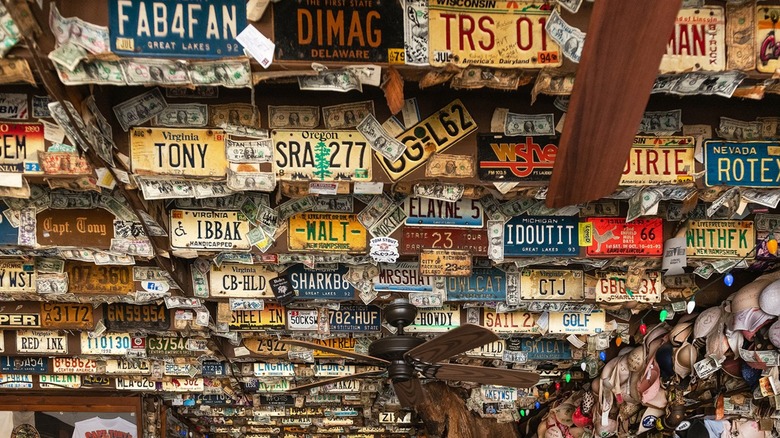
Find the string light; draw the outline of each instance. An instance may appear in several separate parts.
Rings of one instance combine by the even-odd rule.
[[[617,347],[621,347],[620,346],[622,343],[622,338],[621,336],[617,336],[615,342]]]
[[[559,391],[561,387],[561,383],[560,382],[556,382],[555,385],[556,391]]]
[[[694,299],[692,299],[687,303],[686,308],[686,310],[688,314],[691,314],[694,310],[696,306],[696,303]]]
[[[582,371],[586,371],[587,367],[587,363],[583,361],[580,366],[582,370]]]
[[[767,251],[774,256],[777,255],[778,246],[778,242],[774,237],[772,233],[771,237],[767,242]]]
[[[538,401],[537,400],[534,404],[534,406],[537,410],[538,409],[541,407],[541,403]]]
[[[659,314],[659,318],[661,322],[665,322],[668,316],[668,312],[666,309],[662,309]]]
[[[599,358],[600,360],[605,362],[607,359],[607,355],[605,351],[600,351],[599,356]]]
[[[639,330],[640,332],[643,336],[646,335],[647,331],[647,325],[643,322],[642,322],[639,327]]]
[[[567,384],[568,383],[571,381],[571,377],[572,377],[570,372],[567,372],[564,377]]]
[[[729,287],[733,285],[734,281],[734,278],[730,271],[723,277],[723,281],[725,285]]]

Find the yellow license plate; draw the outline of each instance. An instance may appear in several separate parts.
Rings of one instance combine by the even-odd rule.
[[[682,183],[691,178],[695,172],[695,162],[694,158],[695,144],[695,137],[685,136],[664,136],[660,137],[642,136],[636,136],[633,142],[629,157],[620,180],[620,186],[638,186],[664,184],[677,184]]]
[[[755,245],[755,238],[754,223],[750,221],[710,220],[689,221],[686,236],[686,253],[688,257],[709,258],[727,258],[738,259],[743,257],[752,258],[751,253]]]
[[[231,320],[229,323],[230,330],[239,331],[249,331],[264,328],[284,328],[286,324],[286,311],[283,306],[270,304],[266,304],[263,310],[233,310],[231,313]]]
[[[217,177],[226,175],[227,162],[225,152],[225,141],[224,132],[220,130],[205,129],[141,128],[133,128],[130,133],[131,162],[133,172],[145,172],[161,174],[196,176],[213,176]]]
[[[351,214],[317,213],[302,213],[290,217],[288,229],[289,243],[289,251],[330,251],[364,252],[367,247],[367,231],[357,219],[357,215]]]
[[[524,269],[520,276],[520,294],[522,299],[535,300],[570,300],[575,301],[582,300],[584,296],[583,275],[582,271],[557,269]]]
[[[90,329],[94,327],[93,308],[92,304],[46,303],[41,303],[41,328],[68,329]]]

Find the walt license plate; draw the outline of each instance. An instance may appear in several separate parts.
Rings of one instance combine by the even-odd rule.
[[[695,169],[694,153],[695,149],[695,137],[669,136],[652,137],[648,136],[636,136],[633,142],[629,157],[620,180],[620,186],[639,186],[663,184],[674,184],[692,182]]]
[[[505,272],[497,268],[477,267],[473,268],[470,276],[451,276],[445,277],[445,288],[447,296],[447,301],[505,301],[507,284],[506,276]]]
[[[723,6],[702,6],[704,7],[682,9],[678,12],[672,35],[667,45],[667,50],[661,61],[659,69],[662,73],[673,72],[682,72],[694,70],[724,71],[726,64],[726,24]]]
[[[584,298],[583,272],[576,270],[552,269],[524,269],[520,275],[520,295],[523,300],[567,300],[578,301]]]
[[[52,372],[59,374],[95,374],[97,370],[97,364],[95,360],[76,357],[70,358],[57,357],[52,358],[53,368]]]
[[[549,334],[597,334],[602,332],[605,328],[606,323],[605,314],[601,311],[588,314],[568,312],[549,312]]]
[[[516,68],[530,68],[557,67],[562,65],[562,55],[559,47],[547,34],[545,27],[552,10],[543,10],[534,4],[511,1],[490,1],[464,2],[429,0],[429,57],[431,65],[439,67],[452,63],[462,67],[477,65],[485,67]]]
[[[169,312],[165,305],[149,304],[137,305],[122,303],[113,303],[107,305],[105,318],[107,329],[115,331],[150,330],[156,330],[161,331],[168,330],[170,326],[170,322]]]
[[[246,331],[261,330],[267,328],[284,328],[286,324],[286,311],[284,307],[276,304],[266,304],[262,310],[235,310],[231,311],[231,320],[229,323],[230,330],[237,331]]]
[[[343,180],[370,181],[372,177],[372,164],[371,149],[365,137],[358,131],[330,131],[318,130],[298,131],[274,130],[272,133],[274,148],[275,171],[279,180],[291,180],[338,181]]]
[[[122,295],[131,293],[135,291],[135,287],[132,272],[132,266],[101,266],[91,263],[67,261],[65,270],[68,274],[69,282],[68,292],[72,293],[81,294]]]
[[[57,354],[68,355],[68,334],[60,334],[56,331],[36,330],[18,330],[16,333],[16,348],[18,354]]]
[[[754,222],[750,221],[712,220],[693,220],[688,222],[688,226],[686,234],[686,253],[688,257],[701,258],[723,258],[736,259],[744,257],[751,258],[752,250],[755,246]]]
[[[663,252],[663,219],[659,218],[645,219],[640,218],[627,223],[625,218],[588,218],[585,226],[591,229],[591,243],[586,249],[588,256],[661,256]]]
[[[87,332],[81,332],[81,355],[127,355],[131,347],[131,337],[129,333],[110,333],[93,338],[88,336]]]
[[[420,308],[412,324],[406,327],[406,332],[424,332],[428,333],[441,332],[446,332],[461,325],[461,311],[459,306],[455,305],[447,305],[437,308]]]
[[[478,173],[480,180],[499,182],[509,181],[524,182],[544,182],[550,180],[558,147],[554,137],[506,136],[502,134],[480,134],[477,141],[478,161]]]
[[[188,128],[184,129],[164,128],[144,128],[131,128],[130,137],[130,142],[132,165],[133,172],[147,172],[172,175],[222,177],[226,175],[227,163],[225,151],[225,133],[220,130]],[[160,182],[160,191],[165,192],[165,184],[172,184],[168,182]]]
[[[378,282],[374,282],[374,289],[378,292],[432,292],[431,277],[419,275],[419,262],[398,262],[393,264],[381,264]]]
[[[504,228],[504,256],[579,256],[578,225],[578,217],[556,216],[518,216],[508,221]]]
[[[339,265],[329,268],[322,268],[312,269],[301,264],[296,264],[283,273],[289,277],[291,283],[296,293],[296,299],[352,300],[355,296],[355,288],[344,277],[348,272],[349,268],[345,265]]]
[[[48,372],[48,359],[43,357],[16,357],[2,356],[0,359],[0,372],[5,373],[20,373],[43,374]]]
[[[639,290],[633,291],[631,295],[628,294],[626,288],[626,274],[621,272],[601,271],[596,271],[595,275],[598,280],[596,287],[596,302],[627,302],[634,301],[652,303],[660,303],[665,286],[663,285],[661,273],[657,271],[647,271],[643,277],[642,277]]]
[[[450,202],[428,198],[408,197],[403,201],[403,208],[407,216],[405,226],[428,227],[482,228],[484,224],[483,210],[479,200],[463,198],[454,202]]]
[[[172,209],[170,213],[170,233],[171,247],[179,249],[196,249],[217,251],[224,250],[251,250],[251,245],[248,237],[249,229],[249,222],[243,213],[236,211],[184,210]]]
[[[503,313],[499,313],[483,307],[482,326],[490,329],[496,333],[536,333],[539,329],[536,324],[539,315],[524,311],[518,311]]]
[[[36,293],[36,275],[34,263],[26,262],[22,260],[4,260],[0,262],[0,292],[7,293]]]
[[[323,213],[300,213],[289,218],[288,234],[289,240],[289,251],[327,251],[366,252],[367,231],[357,219],[357,215],[351,214]]]
[[[94,327],[93,311],[94,307],[90,304],[49,303],[45,302],[41,304],[41,324],[42,328],[53,329],[90,329]]]
[[[329,310],[329,319],[331,332],[345,332],[349,333],[356,332],[379,332],[381,329],[381,323],[380,308],[373,305],[343,305],[337,310]]]
[[[775,187],[780,183],[780,162],[778,158],[780,154],[780,142],[776,141],[766,142],[740,142],[718,141],[705,141],[704,146],[705,168],[705,185],[709,187],[724,185],[762,188]],[[770,134],[776,137],[776,132]]]
[[[220,266],[211,264],[209,275],[209,292],[211,297],[218,298],[253,298],[270,299],[274,297],[273,293],[269,285],[270,280],[277,277],[276,273],[261,265],[255,265],[224,263]]]
[[[477,129],[477,124],[465,108],[460,100],[457,99],[427,118],[408,129],[397,138],[408,147],[398,161],[391,162],[377,152],[377,157],[381,165],[392,181],[396,181],[408,174],[425,163],[432,154],[442,152]]]

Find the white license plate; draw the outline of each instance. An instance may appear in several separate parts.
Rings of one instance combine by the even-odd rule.
[[[170,213],[170,239],[172,247],[180,249],[197,249],[218,251],[223,250],[249,250],[251,247],[248,236],[249,230],[249,222],[243,213],[235,211],[183,210],[172,209]]]
[[[112,333],[92,338],[85,332],[81,332],[81,354],[88,355],[126,355],[131,347],[131,337],[129,333]]]
[[[254,363],[254,375],[260,377],[293,377],[295,374],[295,366],[290,363]]]
[[[17,353],[22,354],[68,354],[68,335],[61,335],[56,331],[34,330],[21,330],[16,332],[16,341]]]
[[[39,375],[39,382],[41,389],[58,389],[62,388],[77,389],[81,387],[81,378],[79,375],[69,374],[59,374],[55,375]]]
[[[53,359],[53,372],[59,374],[95,374],[97,367],[97,362],[91,359],[77,358],[65,358],[57,357]]]
[[[673,72],[683,72],[693,69],[697,70],[724,71],[726,63],[726,24],[723,6],[704,6],[702,7],[681,9],[677,16],[672,34],[667,45],[667,50],[662,59],[659,69],[662,73]]]

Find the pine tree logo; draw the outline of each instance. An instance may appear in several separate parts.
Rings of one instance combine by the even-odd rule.
[[[314,155],[315,163],[315,170],[312,174],[324,181],[326,177],[332,176],[332,172],[330,170],[330,158],[331,150],[323,141],[319,141],[314,148],[315,156]]]

